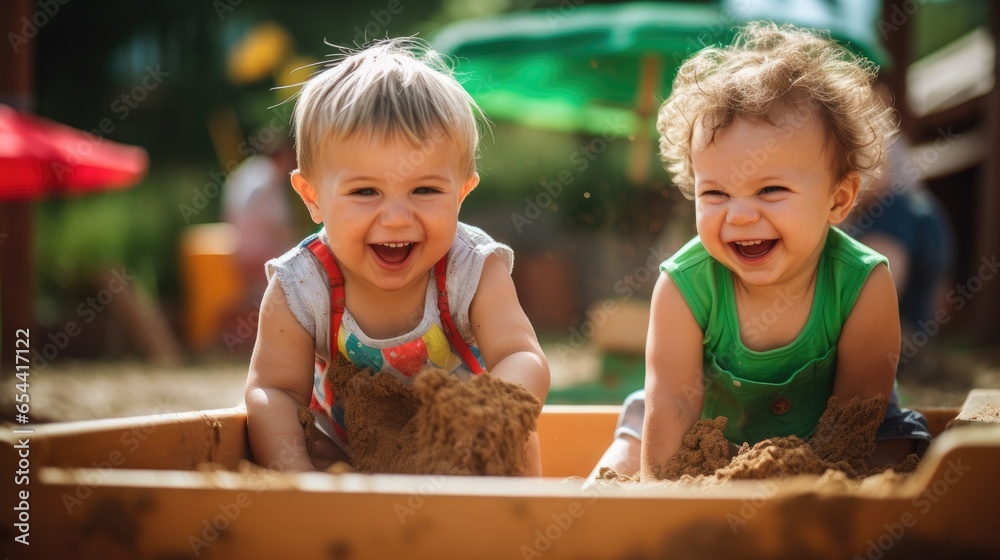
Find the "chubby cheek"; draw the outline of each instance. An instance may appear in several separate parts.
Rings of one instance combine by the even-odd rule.
[[[696,216],[696,229],[703,245],[710,255],[719,260],[724,260],[726,256],[726,247],[721,238],[721,229],[723,221],[719,212],[708,212],[703,213],[699,212]]]
[[[356,217],[352,218],[348,213],[331,217],[331,223],[336,225],[332,228],[327,223],[327,231],[330,238],[331,245],[335,252],[347,250],[358,250],[363,249],[367,230],[363,222]]]
[[[704,240],[710,238],[718,238],[721,234],[721,230],[723,219],[723,213],[717,208],[707,205],[696,207],[695,225],[698,233]]]

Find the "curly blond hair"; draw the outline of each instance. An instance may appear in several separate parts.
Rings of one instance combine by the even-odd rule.
[[[463,167],[471,174],[475,172],[481,125],[488,126],[485,116],[471,96],[454,77],[450,60],[432,49],[426,41],[411,36],[376,41],[359,50],[340,48],[341,52],[326,69],[310,78],[299,92],[294,112],[297,162],[301,171],[307,178],[317,171],[322,149],[331,142],[345,141],[357,134],[372,134],[381,139],[404,138],[416,147],[433,140],[442,134],[457,144]]]
[[[779,26],[771,22],[751,22],[740,30],[731,46],[720,48],[710,47],[700,51],[682,65],[674,81],[671,95],[660,109],[657,122],[661,156],[679,189],[686,198],[694,198],[694,178],[692,166],[693,141],[696,125],[704,128],[711,143],[716,132],[728,126],[737,117],[756,122],[763,120],[775,124],[772,111],[777,103],[793,109],[810,108],[816,111],[827,128],[828,145],[832,146],[832,174],[838,183],[852,171],[858,172],[863,188],[877,176],[889,142],[897,130],[893,111],[883,104],[871,88],[878,67],[832,41],[829,35],[788,25]]]

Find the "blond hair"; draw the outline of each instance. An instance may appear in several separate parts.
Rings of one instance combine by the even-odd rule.
[[[299,93],[294,112],[297,161],[301,172],[309,178],[319,167],[319,150],[329,142],[344,141],[358,134],[367,134],[383,140],[403,138],[416,147],[443,134],[457,145],[463,165],[470,175],[474,173],[479,141],[479,120],[484,118],[477,104],[456,80],[447,61],[424,41],[411,37],[380,40],[360,50],[352,51],[342,48],[343,54],[332,66],[310,78]]]
[[[671,95],[662,106],[657,120],[661,157],[679,189],[688,198],[694,198],[692,156],[695,125],[704,128],[711,142],[716,132],[728,126],[737,117],[756,122],[765,120],[774,124],[768,112],[779,102],[796,109],[806,106],[816,111],[827,130],[828,146],[832,147],[832,174],[838,183],[853,171],[858,172],[863,188],[876,177],[889,140],[895,135],[896,126],[892,111],[883,105],[871,87],[878,69],[869,60],[854,55],[822,34],[790,25],[779,26],[771,22],[751,22],[741,29],[731,47],[703,49],[682,65],[674,81]]]

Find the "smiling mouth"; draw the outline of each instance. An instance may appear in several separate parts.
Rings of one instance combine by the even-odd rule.
[[[388,264],[399,264],[405,261],[410,254],[415,244],[411,242],[388,242],[386,243],[380,243],[370,244],[375,254],[383,261]]]
[[[772,239],[770,240],[762,240],[738,241],[729,243],[739,254],[745,258],[750,259],[760,258],[767,254],[775,245],[778,240]]]

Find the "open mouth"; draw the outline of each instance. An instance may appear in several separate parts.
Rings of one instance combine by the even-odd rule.
[[[410,255],[415,244],[411,242],[389,242],[369,244],[377,258],[385,265],[390,267],[402,265]]]
[[[736,252],[746,259],[757,259],[761,258],[770,252],[777,242],[776,238],[769,240],[756,240],[731,242],[730,244]]]

